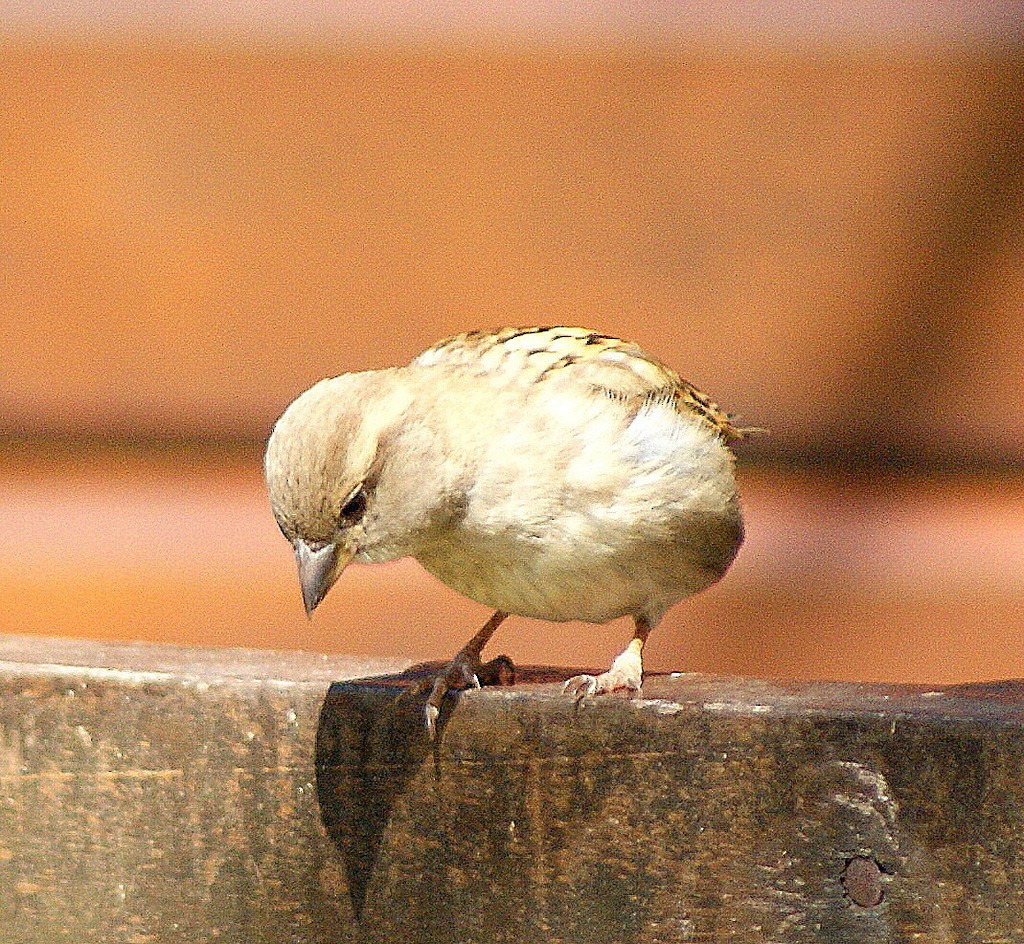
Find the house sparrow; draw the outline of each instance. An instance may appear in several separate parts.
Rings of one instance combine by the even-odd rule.
[[[425,710],[431,734],[446,691],[478,684],[482,649],[510,613],[553,621],[603,622],[629,615],[635,623],[633,638],[604,674],[571,677],[564,686],[576,699],[641,685],[643,644],[668,607],[722,578],[744,539],[730,441],[744,434],[711,400],[634,344],[577,327],[533,327],[471,332],[442,341],[403,367],[345,374],[319,382],[298,397],[277,421],[266,448],[265,472],[274,518],[295,551],[305,609],[310,616],[350,561],[382,562],[410,555],[451,588],[494,609],[495,613],[433,682]]]

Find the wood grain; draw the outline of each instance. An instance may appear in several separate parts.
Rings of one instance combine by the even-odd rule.
[[[177,944],[205,939],[252,944],[371,942],[751,942],[1015,941],[1024,933],[1021,810],[1024,806],[1024,687],[1014,681],[939,688],[827,683],[775,683],[703,676],[649,678],[640,700],[605,698],[574,709],[553,684],[534,681],[572,670],[521,670],[528,684],[470,693],[450,702],[436,750],[424,740],[420,700],[401,695],[420,674],[398,662],[5,637],[0,640],[0,914],[8,944],[42,944],[60,940]]]

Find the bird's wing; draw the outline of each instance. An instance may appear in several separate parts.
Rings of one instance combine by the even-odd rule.
[[[746,430],[735,425],[730,416],[705,395],[666,366],[650,356],[634,343],[580,328],[558,327],[505,328],[495,331],[472,331],[443,340],[418,356],[413,363],[420,366],[442,365],[475,373],[498,373],[505,369],[521,372],[532,382],[541,382],[563,371],[572,371],[574,376],[604,395],[637,408],[646,402],[660,401],[673,404],[678,411],[698,417],[726,439],[741,438]]]

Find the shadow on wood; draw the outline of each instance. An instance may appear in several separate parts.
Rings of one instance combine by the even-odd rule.
[[[431,679],[446,666],[442,662],[414,666],[399,674],[330,685],[320,715],[316,740],[317,793],[324,827],[343,857],[355,918],[360,921],[382,836],[390,821],[393,805],[432,753],[436,776],[441,777],[439,747],[460,693],[451,691],[442,705],[437,724],[437,743],[432,743],[425,730],[424,709]],[[559,671],[540,667],[514,668],[507,656],[499,656],[485,667],[495,670],[482,680],[484,685],[513,684],[517,673],[521,681],[536,682],[552,681]]]
[[[430,745],[424,729],[423,710],[425,698],[403,698],[410,688],[401,683],[415,681],[417,676],[405,674],[393,677],[367,680],[357,687],[338,682],[330,686],[321,711],[316,740],[316,776],[317,792],[323,825],[343,857],[354,914],[360,920],[377,853],[394,804],[429,753]]]

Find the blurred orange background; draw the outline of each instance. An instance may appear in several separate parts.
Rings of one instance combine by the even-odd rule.
[[[447,333],[506,324],[578,324],[638,341],[747,422],[771,428],[740,448],[749,541],[724,582],[670,612],[648,645],[648,668],[783,676],[940,682],[1024,675],[1024,43],[1012,7],[980,4],[989,21],[903,19],[893,30],[856,22],[832,32],[812,16],[786,23],[619,21],[610,7],[596,24],[570,18],[553,28],[490,22],[468,2],[446,27],[409,29],[368,2],[354,24],[307,24],[299,7],[274,26],[226,6],[223,20],[181,5],[182,22],[92,23],[90,14],[0,22],[0,285],[0,608],[5,632],[448,658],[488,615],[407,562],[350,569],[309,624],[304,620],[291,552],[271,520],[261,482],[260,449],[274,419],[296,394],[321,376],[402,362]],[[521,661],[603,666],[629,636],[626,624],[558,626],[511,619],[492,645]]]

